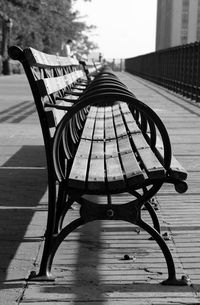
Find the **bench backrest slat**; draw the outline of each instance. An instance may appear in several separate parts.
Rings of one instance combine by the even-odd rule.
[[[38,80],[37,83],[38,88],[42,97],[52,94],[66,88],[66,85],[65,80],[63,76],[59,76],[61,77],[47,78]]]
[[[31,66],[44,67],[56,67],[77,65],[79,64],[77,60],[75,58],[58,56],[56,55],[47,54],[43,52],[37,50],[33,48],[28,48],[24,51],[26,58]]]
[[[79,63],[77,59],[69,57],[65,57],[54,55],[47,54],[32,48],[28,48],[23,51],[27,62],[28,62],[33,77],[31,78],[29,73],[26,74],[30,79],[31,86],[34,87],[33,93],[35,97],[35,101],[41,121],[41,126],[45,125],[45,121],[43,124],[43,111],[47,116],[47,121],[49,124],[49,126],[43,127],[47,129],[58,124],[65,113],[64,111],[51,108],[45,109],[44,107],[44,103],[53,104],[61,104],[61,101],[57,102],[57,97],[60,99],[66,92],[70,92],[74,84],[78,83],[81,78],[84,74],[82,66]],[[74,96],[69,94],[64,97],[72,100],[76,100],[78,96]],[[63,103],[63,106],[70,107],[64,103]],[[49,115],[51,110],[53,115]],[[37,88],[39,93],[34,89]]]

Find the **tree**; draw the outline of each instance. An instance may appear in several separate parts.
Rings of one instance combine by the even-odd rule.
[[[7,15],[0,11],[0,17],[2,21],[2,41],[1,50],[2,66],[2,70],[3,74],[7,75],[10,74],[9,60],[8,56],[7,47],[9,45],[10,41],[10,34],[12,26],[12,19],[10,19]]]
[[[0,12],[9,19],[13,19],[13,25],[11,39],[11,44],[15,44],[21,46],[22,48],[30,46],[45,52],[54,53],[59,53],[62,42],[70,38],[77,41],[77,48],[79,52],[83,47],[84,53],[88,50],[85,48],[95,48],[93,42],[89,40],[87,33],[92,29],[83,22],[80,22],[77,17],[77,12],[72,12],[73,4],[73,0],[0,0]],[[2,35],[4,36],[4,31],[2,31]],[[83,0],[87,2],[91,0]]]

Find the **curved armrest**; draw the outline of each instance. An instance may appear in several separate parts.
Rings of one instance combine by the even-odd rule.
[[[74,104],[70,109],[64,116],[61,121],[56,131],[54,139],[53,150],[53,154],[55,170],[59,180],[62,180],[64,177],[64,173],[63,173],[59,163],[59,147],[62,137],[63,132],[68,125],[73,116],[81,110],[89,106],[97,104],[101,104],[105,103],[106,107],[114,102],[119,101],[127,103],[128,105],[137,110],[148,118],[148,120],[152,121],[159,132],[162,139],[164,152],[163,157],[163,165],[167,172],[170,168],[172,156],[171,145],[168,133],[163,123],[156,113],[148,106],[142,102],[136,99],[131,93],[129,94],[116,89],[111,92],[95,94],[95,93],[90,95],[82,96],[77,103]]]

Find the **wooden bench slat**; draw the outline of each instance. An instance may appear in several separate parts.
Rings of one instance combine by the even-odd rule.
[[[125,183],[123,173],[120,162],[118,152],[117,142],[115,138],[114,140],[105,142],[106,166],[107,180],[108,184],[108,188],[112,190],[119,189],[120,189],[120,187],[124,188],[125,187]]]
[[[26,58],[30,64],[31,65],[37,66],[40,67],[57,67],[64,66],[79,65],[79,63],[76,58],[58,56],[56,55],[47,54],[43,52],[37,50],[33,48],[28,48],[26,49],[25,50],[25,54]]]
[[[136,122],[131,120],[132,114],[130,114],[130,118],[125,115],[125,118],[129,132],[132,134],[137,134],[138,132],[141,133],[141,131],[136,123]]]
[[[95,120],[97,111],[97,107],[90,107],[89,113],[88,113],[86,122],[84,127],[83,130],[81,138],[84,139],[92,140],[94,130],[95,126]]]
[[[131,133],[135,133],[140,132],[141,134],[141,131],[138,126],[132,114],[126,106],[124,110],[124,106],[122,109],[123,117],[130,132]],[[126,112],[123,111],[127,110],[126,111]],[[120,106],[121,108],[121,105]]]
[[[186,180],[188,175],[187,171],[185,169],[179,162],[175,157],[175,156],[172,155],[172,157],[170,169],[170,175],[175,178],[183,180]],[[164,150],[162,141],[160,137],[158,136],[157,135],[156,142],[156,148],[159,153],[161,158],[164,159]]]
[[[120,102],[120,106],[119,104],[121,110],[122,110],[123,113],[130,112],[128,104],[125,102]]]
[[[74,82],[66,80],[67,79],[63,76],[59,76],[57,77],[47,78],[41,79],[37,81],[37,85],[40,92],[41,96],[44,96],[49,95],[58,91],[66,88],[66,86],[68,86],[72,84]]]
[[[123,138],[118,139],[118,144],[121,158],[125,175],[126,175],[127,179],[130,179],[131,177],[131,183],[140,182],[144,181],[144,177],[143,173],[133,152],[128,136]]]
[[[92,149],[90,158],[93,159],[98,159],[96,158],[100,159],[98,158],[104,159],[105,154],[104,153],[104,142],[102,141],[93,141],[92,145]]]
[[[88,158],[88,157],[90,153],[91,147],[91,143],[93,143],[89,140],[81,139],[79,144],[78,147],[75,158],[77,157],[82,158]]]
[[[93,107],[96,109],[95,118],[95,123],[93,136],[93,140],[103,140],[104,138],[104,107]],[[94,116],[94,112],[93,110],[93,114]]]
[[[164,168],[155,155],[151,149],[149,145],[144,138],[141,132],[139,134],[139,132],[135,134],[133,134],[131,135],[133,142],[144,165],[148,175],[151,178],[164,177],[165,175],[165,170]]]
[[[69,182],[68,182],[70,187],[76,187],[82,189],[84,189],[86,186],[86,182],[88,163],[88,157],[90,153],[91,147],[92,142],[87,140],[81,139],[76,154],[74,158],[73,164],[69,175]]]
[[[187,171],[183,167],[176,158],[172,155],[170,170],[170,176],[171,176],[177,179],[186,180],[188,175]],[[159,153],[163,160],[164,155],[164,151],[162,147],[156,147]]]
[[[99,119],[104,119],[105,113],[105,107],[97,107],[97,113],[96,118]]]
[[[102,119],[96,119],[95,123],[95,127],[94,131],[93,140],[103,140],[104,138],[104,120]]]
[[[134,124],[134,119],[132,115],[132,114],[128,112],[124,114],[124,118],[125,120],[134,145],[144,166],[146,171],[149,178],[153,178],[164,177],[166,171],[153,152],[150,147],[136,123],[136,121]]]
[[[95,124],[92,141],[92,145],[91,152],[89,158],[88,174],[87,181],[87,189],[92,191],[105,192],[105,174],[104,147],[103,136],[102,132],[104,131],[104,121],[100,118],[103,118],[105,112],[99,111],[99,108],[97,112],[96,110],[96,119]],[[94,108],[90,114],[94,115],[95,111]],[[95,141],[100,138],[103,141]]]
[[[63,117],[65,113],[63,110],[53,109],[53,113],[55,120],[55,126],[57,126],[59,122],[60,122]]]
[[[74,159],[71,171],[69,176],[68,183],[69,187],[72,187],[84,190],[86,186],[86,178],[88,162],[88,158],[85,158],[76,156]]]
[[[87,113],[87,118],[91,118],[95,119],[96,118],[97,108],[97,107],[91,106],[93,107],[90,107],[88,115]]]
[[[111,192],[112,191],[125,188],[126,184],[125,183],[123,174],[120,162],[118,156],[114,157],[106,158],[107,179],[108,183],[108,188]]]
[[[114,139],[115,137],[115,132],[113,122],[113,120],[112,107],[106,107],[105,112],[105,138],[108,139]]]
[[[114,105],[113,108],[113,115],[115,128],[117,137],[121,137],[128,134],[127,133],[123,120],[123,119],[121,115],[121,113],[118,105]]]
[[[173,155],[172,157],[170,169],[170,175],[175,178],[183,180],[186,180],[188,175],[187,171],[185,169]],[[164,156],[164,153],[163,154]]]
[[[124,154],[128,153],[133,151],[133,150],[130,143],[129,138],[128,136],[124,136],[126,137],[119,138],[117,139],[120,153],[121,155]]]
[[[106,106],[105,111],[105,119],[112,118],[112,107],[110,106]]]
[[[139,150],[140,149],[150,148],[149,144],[147,142],[144,138],[142,133],[141,131],[134,134],[131,134],[131,136],[137,149]]]
[[[69,108],[74,104],[72,103],[67,103],[60,100],[56,105],[49,105],[51,104],[46,105],[45,113],[47,117],[49,127],[56,127],[63,117],[67,111],[66,109],[66,111],[62,109],[57,109],[53,107],[60,106],[69,107]]]
[[[164,177],[165,175],[165,170],[164,168],[155,155],[147,142],[144,138],[141,132],[137,132],[137,133],[131,135],[133,142],[144,165],[145,167],[145,169],[150,179],[151,178]]]
[[[118,138],[121,137],[122,137],[127,135],[127,132],[124,125],[122,121],[120,123],[116,123],[115,121],[115,125],[116,133]]]
[[[145,179],[143,174],[137,162],[134,154],[132,153],[134,152],[131,152],[123,155],[121,155],[121,159],[123,164],[124,171],[127,179],[127,183],[129,186],[130,187],[136,184],[138,184],[144,182]]]
[[[150,148],[147,148],[143,149],[139,149],[138,152],[141,159],[144,165],[146,171],[150,179],[151,178],[158,178],[165,177],[166,173],[165,175],[166,172],[164,168],[160,162],[158,160],[155,155]]]
[[[88,173],[87,188],[89,190],[95,191],[99,191],[103,192],[106,190],[105,187],[105,173],[104,162],[104,158],[94,159],[95,158],[90,158],[89,169]]]
[[[112,157],[116,157],[118,155],[117,144],[116,139],[112,139],[111,141],[106,141],[105,144],[105,152],[106,158]]]
[[[83,132],[81,137],[85,139],[89,139],[92,140],[94,126],[95,124],[95,120],[92,118],[87,118],[86,122],[84,126]]]
[[[107,144],[106,142],[106,149],[107,149],[106,153],[110,153],[109,154],[114,156],[120,153],[120,156],[122,164],[123,169],[123,173],[129,181],[129,183],[142,182],[144,181],[144,177],[133,152],[132,149],[123,120],[120,110],[118,105],[114,105],[113,108],[113,112],[117,141],[113,141],[112,141]],[[117,143],[118,142],[118,146],[117,148]],[[119,152],[118,149],[119,146]],[[132,160],[129,159],[132,158]],[[115,142],[115,147],[114,145]],[[120,166],[121,168],[121,163]]]
[[[113,119],[111,118],[106,118],[105,121],[105,137],[107,140],[112,139],[116,138],[115,137],[115,132],[113,123]]]

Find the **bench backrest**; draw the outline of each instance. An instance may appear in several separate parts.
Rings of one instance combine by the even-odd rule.
[[[14,46],[9,49],[9,54],[12,59],[19,60],[23,66],[31,88],[41,125],[46,150],[47,162],[49,161],[48,167],[52,167],[52,140],[56,127],[64,115],[68,108],[72,107],[72,100],[78,98],[75,96],[70,96],[69,103],[62,101],[62,97],[70,95],[68,94],[74,89],[75,84],[79,83],[81,79],[86,79],[86,77],[82,67],[76,59],[46,54],[32,48],[27,48],[23,50],[18,47]],[[84,119],[84,113],[82,113],[80,118],[76,119],[80,121]],[[51,108],[57,104],[58,108]]]
[[[89,60],[85,61],[81,60],[80,62],[82,65],[88,80],[91,80],[93,76],[95,76],[101,71],[103,66],[102,65],[100,62],[96,62],[92,60]]]

